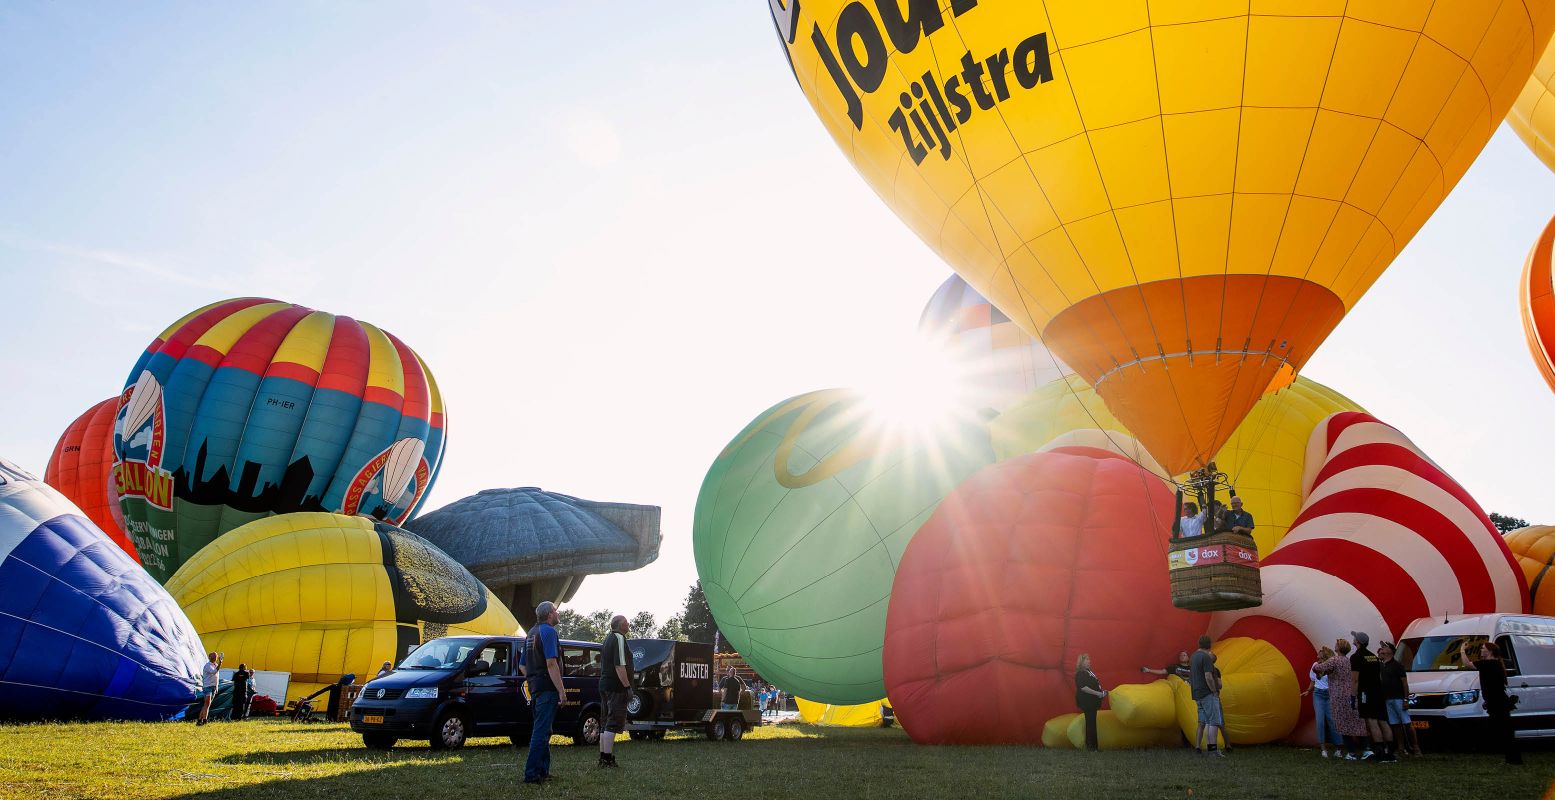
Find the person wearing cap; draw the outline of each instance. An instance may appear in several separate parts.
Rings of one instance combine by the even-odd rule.
[[[1369,636],[1366,632],[1352,631],[1351,638],[1356,647],[1350,658],[1358,715],[1364,721],[1371,744],[1370,752],[1363,754],[1363,758],[1373,757],[1378,763],[1397,761],[1391,751],[1392,734],[1387,722],[1387,713],[1382,690],[1380,670],[1381,663],[1374,652],[1369,649]]]
[[[1219,516],[1215,532],[1231,532],[1250,536],[1254,530],[1255,524],[1253,516],[1248,512],[1244,510],[1242,500],[1232,491],[1230,498],[1230,508],[1224,514]]]
[[[1392,642],[1381,642],[1378,649],[1380,679],[1387,717],[1387,724],[1391,729],[1392,739],[1396,744],[1394,754],[1401,752],[1418,756],[1421,752],[1407,707],[1407,670],[1395,657],[1397,648]]]
[[[1197,706],[1198,720],[1204,735],[1200,741],[1208,743],[1205,752],[1224,757],[1226,753],[1218,748],[1219,731],[1223,724],[1223,715],[1219,694],[1221,688],[1214,655],[1211,651],[1212,639],[1206,635],[1199,638],[1199,649],[1191,656],[1189,684],[1192,696]]]
[[[551,780],[549,742],[558,705],[565,692],[560,668],[558,638],[555,628],[559,618],[557,605],[550,601],[543,601],[535,608],[537,623],[530,631],[520,658],[520,668],[527,681],[532,709],[532,728],[524,774],[524,783],[539,784]]]
[[[599,681],[599,690],[603,706],[604,728],[600,736],[599,768],[613,768],[618,766],[613,751],[613,743],[616,735],[626,731],[627,719],[627,705],[632,684],[632,656],[628,648],[626,635],[629,631],[629,624],[625,615],[615,615],[610,622],[610,631],[605,638],[602,648],[603,669]]]

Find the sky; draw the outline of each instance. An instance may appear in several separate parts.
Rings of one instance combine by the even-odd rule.
[[[589,577],[573,606],[671,615],[696,577],[691,552],[692,513],[703,474],[725,444],[768,405],[809,390],[868,383],[911,348],[921,307],[950,270],[875,197],[823,131],[789,72],[764,3],[700,0],[676,3],[536,2],[173,4],[11,2],[0,4],[0,369],[0,454],[41,474],[60,431],[85,408],[120,391],[137,356],[162,328],[194,308],[231,296],[269,296],[381,324],[417,350],[433,370],[448,403],[450,444],[427,510],[490,487],[536,486],[586,498],[663,506],[663,543],[658,561],[634,573]],[[1555,445],[1555,396],[1542,382],[1523,341],[1516,290],[1526,252],[1555,209],[1555,179],[1504,126],[1459,186],[1303,370],[1404,431],[1490,510],[1555,523],[1550,455]]]

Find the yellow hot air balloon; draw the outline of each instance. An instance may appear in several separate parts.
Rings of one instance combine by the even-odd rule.
[[[299,698],[352,672],[360,684],[371,678],[383,661],[399,662],[414,645],[443,635],[512,635],[521,627],[508,609],[465,569],[419,536],[384,522],[358,516],[305,512],[263,518],[228,532],[197,552],[166,583],[167,590],[187,613],[208,650],[226,652],[229,663],[246,662],[250,668],[290,672],[289,699]]]
[[[1555,45],[1546,49],[1543,56],[1528,79],[1511,112],[1507,118],[1508,123],[1524,142],[1546,166],[1555,171]]]
[[[1534,525],[1509,532],[1503,535],[1507,545],[1523,572],[1529,593],[1529,609],[1532,613],[1544,615],[1555,614],[1555,591],[1545,591],[1541,596],[1540,591],[1552,564],[1555,564],[1555,526]]]
[[[969,283],[1075,369],[1171,474],[1207,463],[1282,368],[1299,369],[1455,185],[1510,108],[1555,27],[1555,0],[1497,2],[1222,0],[768,0],[794,75],[824,125],[877,193]]]

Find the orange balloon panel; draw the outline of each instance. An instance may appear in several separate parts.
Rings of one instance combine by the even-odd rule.
[[[1551,389],[1555,392],[1555,362],[1551,361],[1555,353],[1555,286],[1552,282],[1551,259],[1555,241],[1555,219],[1542,232],[1527,259],[1520,287],[1520,307],[1526,339],[1536,365]]]
[[[1555,526],[1539,526],[1535,525],[1504,534],[1507,545],[1523,572],[1529,591],[1529,607],[1532,613],[1543,615],[1555,615],[1555,590],[1540,591],[1551,567],[1555,562]]]
[[[1441,3],[1428,0],[949,0],[931,1],[768,0],[793,73],[825,127],[877,193],[971,285],[1076,370],[1168,471],[1181,474],[1211,457],[1284,366],[1299,369],[1451,190],[1509,110],[1555,26],[1555,0]]]
[[[1555,45],[1547,49],[1524,87],[1507,119],[1510,126],[1545,165],[1555,171]]]
[[[93,406],[69,425],[56,445],[45,472],[45,482],[63,494],[80,508],[92,522],[139,563],[137,552],[127,533],[111,477],[113,462],[113,432],[119,397],[115,395]]]

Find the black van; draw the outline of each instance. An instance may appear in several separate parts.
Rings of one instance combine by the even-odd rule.
[[[404,659],[393,674],[370,681],[361,691],[350,713],[350,727],[362,735],[365,746],[377,749],[391,748],[399,739],[426,739],[433,749],[460,748],[469,737],[508,736],[516,745],[527,746],[531,729],[531,714],[515,656],[523,650],[523,638],[494,636],[452,636],[425,642]],[[598,643],[564,640],[558,644],[566,697],[558,708],[553,733],[572,737],[577,744],[596,744],[601,730],[601,706],[598,691],[602,654]]]

